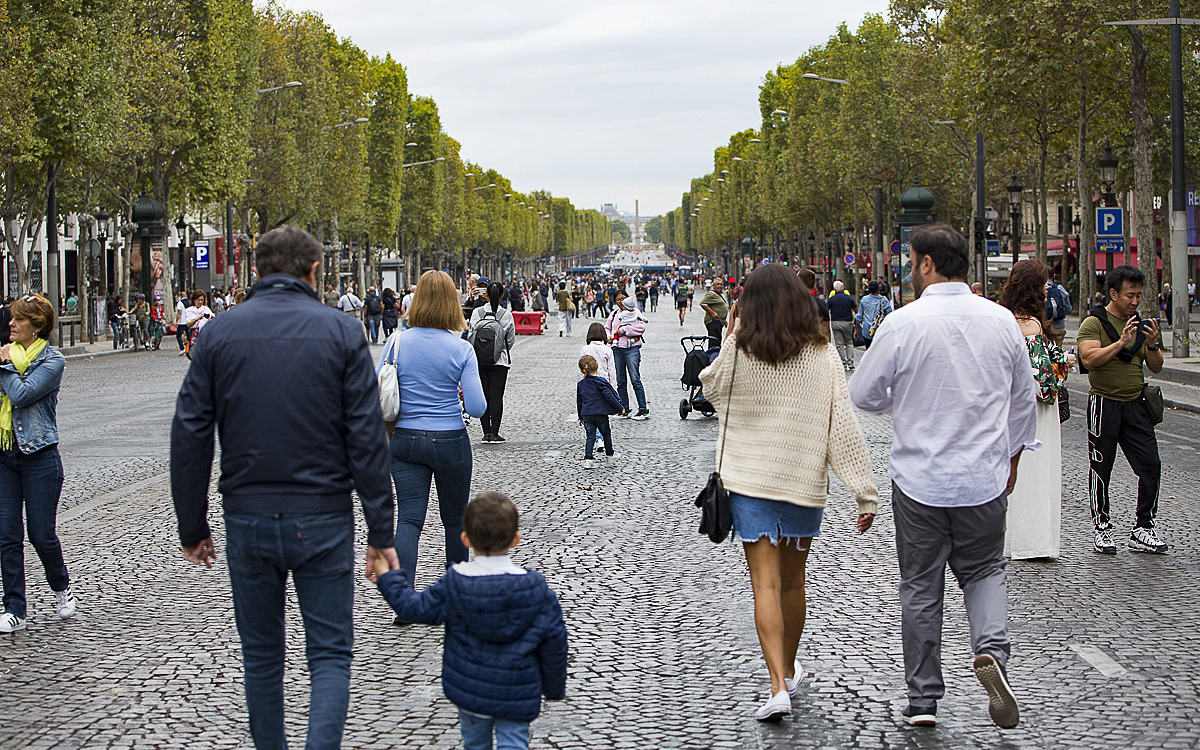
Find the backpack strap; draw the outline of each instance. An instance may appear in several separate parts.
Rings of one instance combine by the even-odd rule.
[[[1105,307],[1097,306],[1090,311],[1089,316],[1097,318],[1106,334],[1113,343],[1119,341],[1121,335],[1111,323],[1108,318]],[[1143,347],[1145,340],[1145,335],[1140,327],[1131,347],[1122,348],[1116,355],[1122,362],[1131,363],[1135,354]]]

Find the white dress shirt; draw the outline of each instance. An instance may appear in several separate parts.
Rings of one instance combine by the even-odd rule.
[[[893,481],[908,498],[933,507],[964,507],[984,504],[1004,494],[1012,457],[1023,448],[1035,450],[1041,447],[1036,438],[1036,388],[1024,339],[1011,311],[972,293],[964,282],[946,282],[929,285],[919,299],[887,315],[848,385],[854,404],[868,413],[893,413],[893,435],[890,470]]]

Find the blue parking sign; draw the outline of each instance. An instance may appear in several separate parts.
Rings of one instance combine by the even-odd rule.
[[[210,268],[209,253],[209,241],[198,241],[194,243],[194,268],[197,270],[206,270]]]
[[[1102,237],[1106,237],[1123,236],[1123,210],[1119,207],[1103,207],[1097,209],[1097,236]]]

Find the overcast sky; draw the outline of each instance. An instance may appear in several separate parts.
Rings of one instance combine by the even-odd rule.
[[[282,0],[291,9],[317,11],[341,35],[373,54],[389,52],[407,68],[410,93],[434,97],[445,131],[461,143],[463,157],[506,175],[521,192],[545,188],[583,208],[597,208],[606,201],[632,212],[635,196],[640,196],[642,216],[657,215],[677,207],[692,178],[711,170],[712,152],[734,132],[758,126],[757,91],[765,72],[826,40],[843,20],[855,29],[865,13],[886,11],[887,0],[816,2],[812,0],[615,0],[587,3],[576,0]]]

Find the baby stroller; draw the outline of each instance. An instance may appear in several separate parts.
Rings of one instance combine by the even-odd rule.
[[[681,400],[679,410],[681,419],[686,419],[689,413],[694,410],[705,416],[713,416],[716,410],[703,394],[699,375],[720,353],[719,343],[707,336],[688,336],[680,338],[685,354],[684,366],[681,380],[683,389],[688,391],[688,397]]]

